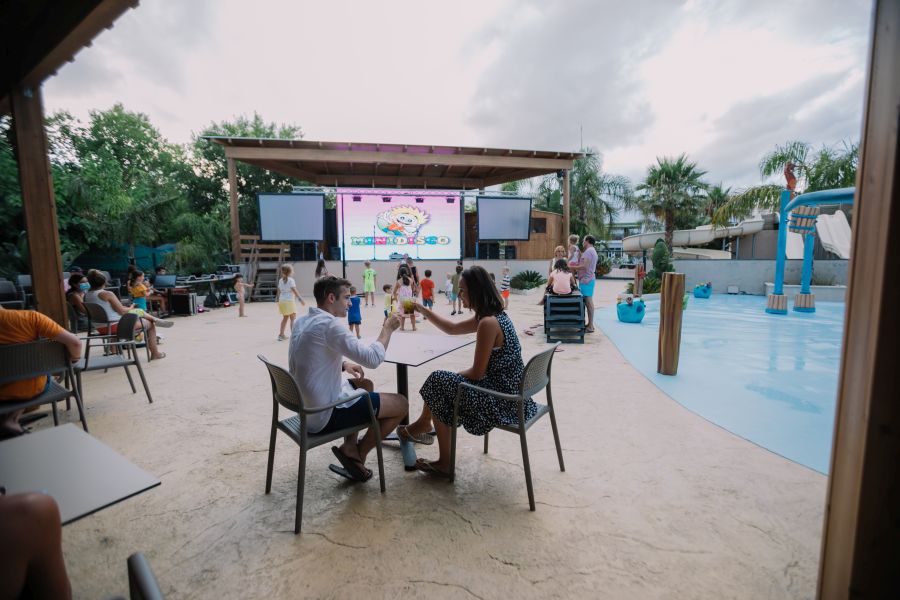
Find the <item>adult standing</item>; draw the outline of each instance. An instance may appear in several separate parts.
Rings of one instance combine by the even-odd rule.
[[[574,264],[579,284],[579,288],[584,299],[588,320],[586,328],[586,332],[590,333],[594,332],[594,308],[593,297],[596,278],[595,274],[598,260],[598,256],[594,247],[595,239],[592,235],[585,235],[583,242],[583,251],[578,262]]]
[[[324,259],[318,259],[315,271],[315,278],[316,280],[320,278],[330,276],[326,266]]]
[[[313,291],[317,306],[310,308],[308,314],[298,319],[292,330],[289,352],[289,370],[297,382],[307,407],[324,406],[349,395],[357,388],[367,389],[383,436],[393,431],[408,411],[407,399],[400,394],[372,392],[372,383],[364,378],[363,366],[373,369],[382,363],[392,334],[400,325],[399,317],[392,315],[386,318],[378,338],[370,344],[364,344],[353,335],[346,325],[347,312],[350,305],[350,281],[331,276],[316,280]],[[370,418],[367,402],[355,398],[335,408],[311,414],[307,421],[308,433],[326,433],[369,422]],[[342,446],[332,448],[333,453],[354,480],[367,481],[373,474],[364,465],[367,454],[376,446],[375,432],[370,428],[358,442],[356,434],[345,437]],[[353,383],[341,377],[342,370],[354,377]],[[356,363],[344,360],[345,356]]]
[[[427,433],[433,424],[437,434],[440,458],[433,462],[418,459],[416,469],[430,475],[448,478],[450,465],[450,439],[454,400],[460,384],[466,382],[507,394],[517,394],[524,369],[520,345],[513,322],[503,309],[503,302],[488,273],[478,265],[462,271],[459,294],[463,304],[474,311],[475,315],[463,321],[452,321],[419,304],[415,308],[426,317],[442,332],[453,335],[477,333],[472,366],[459,372],[437,370],[429,375],[420,391],[425,404],[421,416],[407,427],[399,427],[398,433],[402,438],[422,443],[429,443]],[[472,435],[484,435],[499,424],[512,424],[518,422],[516,404],[482,393],[466,390],[460,399],[458,417],[460,424]],[[537,407],[532,398],[525,401],[525,418],[530,419],[536,413]]]
[[[404,259],[398,268],[398,281],[400,278],[400,273],[404,268],[408,271],[412,281],[413,294],[418,298],[419,292],[419,283],[420,281],[417,269],[412,258],[408,255],[404,255]]]

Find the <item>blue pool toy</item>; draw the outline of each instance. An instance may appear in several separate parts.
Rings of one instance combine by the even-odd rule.
[[[712,293],[712,287],[710,283],[696,285],[694,289],[693,294],[695,298],[700,298],[707,299],[711,297]]]
[[[626,323],[640,323],[643,319],[646,313],[646,309],[644,301],[640,299],[636,299],[630,304],[624,302],[617,304],[617,315],[619,320]]]

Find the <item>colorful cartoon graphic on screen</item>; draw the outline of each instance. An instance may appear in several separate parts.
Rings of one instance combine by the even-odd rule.
[[[417,235],[419,229],[429,221],[429,216],[426,212],[415,207],[407,206],[396,206],[387,211],[380,213],[377,218],[377,224],[378,228],[390,235],[409,237],[413,237]]]

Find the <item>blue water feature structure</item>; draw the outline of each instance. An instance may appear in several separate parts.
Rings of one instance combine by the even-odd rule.
[[[634,299],[632,303],[622,302],[617,305],[617,316],[619,321],[627,323],[640,323],[646,314],[646,306],[643,300],[639,299]]]
[[[791,190],[781,191],[776,267],[773,293],[768,295],[766,313],[787,315],[787,299],[784,293],[784,272],[788,230],[804,235],[804,250],[800,292],[795,296],[793,310],[799,312],[815,313],[815,298],[811,291],[811,285],[816,229],[816,222],[820,205],[853,204],[855,188],[850,187],[829,190],[825,190],[798,195],[791,200]]]
[[[704,284],[699,284],[694,287],[693,294],[695,298],[708,299],[712,296],[712,284],[708,282]]]

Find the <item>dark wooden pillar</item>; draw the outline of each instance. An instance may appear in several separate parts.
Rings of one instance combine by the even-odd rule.
[[[900,3],[895,0],[875,0],[865,115],[853,219],[853,231],[846,319],[843,344],[834,441],[820,566],[818,596],[822,598],[900,598],[900,389],[900,275],[895,268],[900,251],[900,47]]]
[[[236,167],[234,159],[227,158],[229,193],[231,232],[232,259],[234,264],[240,263],[241,251],[240,232],[238,202],[236,175]]]
[[[11,94],[11,102],[16,151],[23,202],[23,211],[28,241],[33,290],[38,310],[63,326],[68,325],[62,281],[62,267],[55,198],[48,154],[48,145],[44,128],[42,98],[40,87],[31,89],[15,89]]]
[[[563,219],[563,229],[564,237],[562,241],[562,246],[568,250],[568,238],[571,234],[570,221],[570,169],[564,170],[562,187]]]

